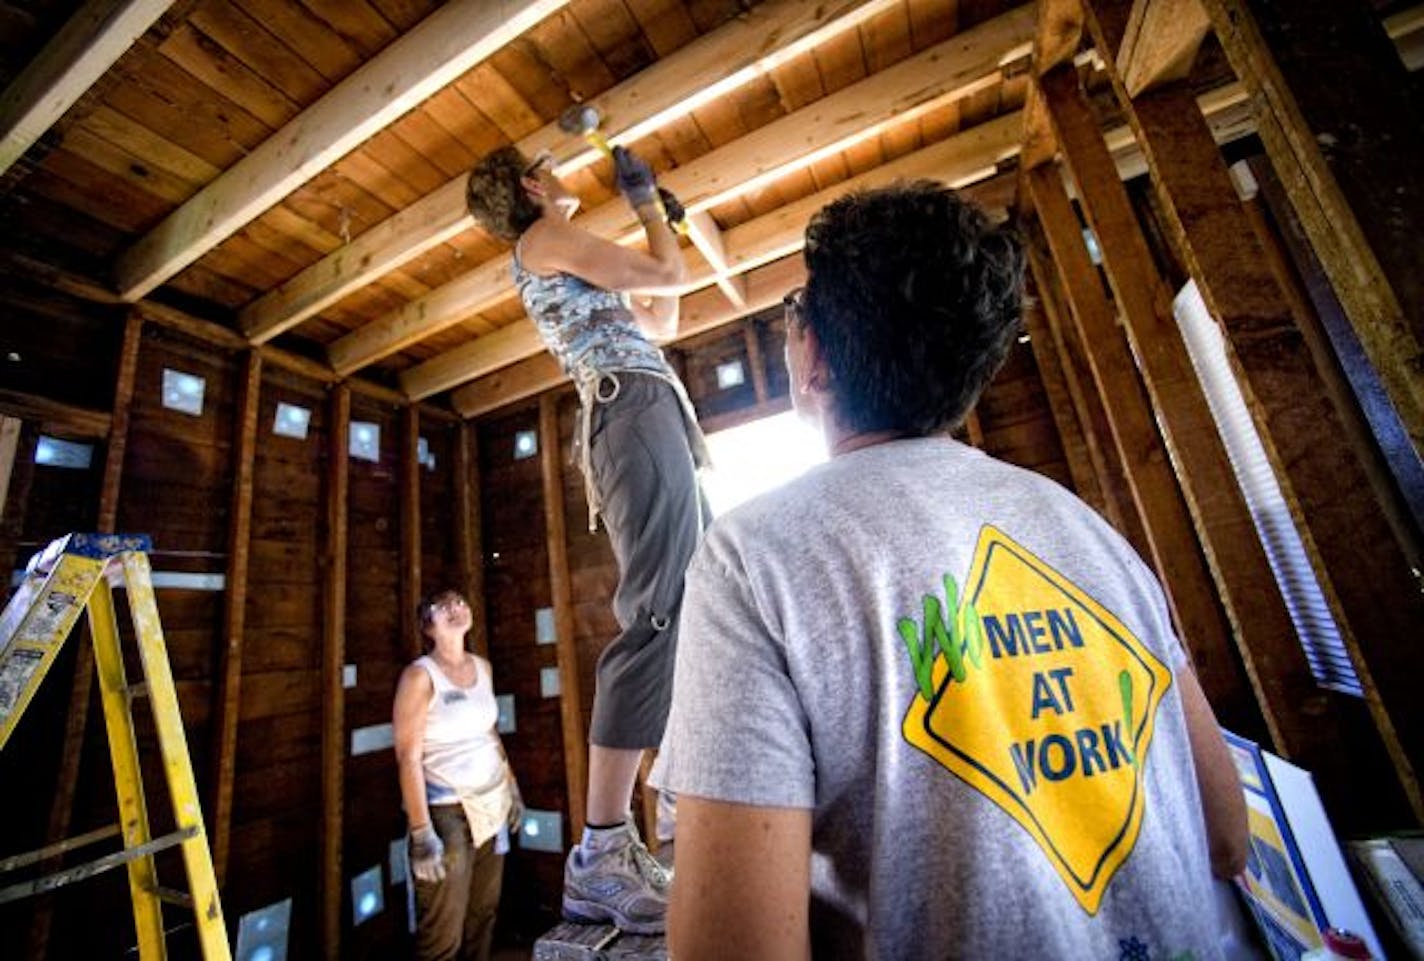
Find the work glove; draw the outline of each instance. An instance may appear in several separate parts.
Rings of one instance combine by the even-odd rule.
[[[622,146],[615,146],[612,150],[617,188],[634,208],[657,199],[658,190],[653,172],[647,163]]]
[[[435,883],[443,880],[447,876],[443,861],[445,846],[430,824],[411,830],[408,840],[408,859],[411,872],[417,880],[429,883]]]
[[[686,215],[685,209],[676,196],[671,191],[658,186],[658,194],[665,213],[668,224],[674,231],[678,231],[685,225]]]
[[[522,826],[526,810],[517,781],[511,773],[509,779],[511,794],[511,805],[507,823],[511,834],[518,834]]]

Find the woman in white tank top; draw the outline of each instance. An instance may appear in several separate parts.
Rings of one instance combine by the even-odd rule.
[[[417,914],[416,955],[417,959],[488,959],[501,884],[503,853],[508,847],[508,830],[517,826],[523,814],[518,789],[495,728],[497,713],[489,662],[466,651],[465,638],[473,622],[472,610],[458,592],[447,590],[428,596],[417,609],[422,630],[430,645],[429,652],[405,668],[398,683],[392,719],[402,799],[409,825],[408,852]]]

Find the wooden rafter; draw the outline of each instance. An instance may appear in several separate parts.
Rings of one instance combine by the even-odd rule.
[[[769,124],[661,177],[664,186],[678,195],[690,214],[705,210],[873,136],[894,122],[901,122],[996,83],[1004,56],[1026,43],[1032,27],[1032,8],[1018,8]],[[340,373],[349,373],[515,296],[508,255],[503,255],[333,343],[328,353],[333,367]],[[635,215],[619,197],[582,216],[578,222],[593,233],[614,239],[629,239],[639,230]]]
[[[732,274],[728,269],[725,244],[721,230],[709,212],[702,210],[690,214],[687,219],[688,237],[700,253],[713,273],[715,283],[735,306],[745,306],[745,284],[738,275]]]
[[[1115,52],[1116,66],[1130,94],[1135,95],[1156,85],[1185,78],[1189,73],[1201,44],[1210,30],[1210,21],[1199,0],[1133,0],[1120,48]]]
[[[1261,139],[1340,302],[1417,451],[1424,447],[1424,280],[1418,271],[1417,241],[1424,219],[1424,189],[1417,174],[1416,159],[1422,151],[1417,90],[1388,46],[1369,6],[1353,0],[1307,8],[1288,5],[1269,20],[1258,20],[1260,5],[1250,0],[1203,0],[1221,47],[1257,107]],[[1347,67],[1352,82],[1343,87],[1335,77]]]
[[[1416,676],[1421,665],[1411,662],[1411,646],[1393,642],[1424,622],[1424,608],[1410,572],[1410,564],[1373,497],[1359,495],[1370,488],[1369,477],[1294,317],[1285,292],[1276,281],[1219,151],[1188,92],[1179,85],[1131,95],[1124,76],[1112,70],[1113,86],[1143,149],[1164,211],[1167,228],[1221,329],[1259,435],[1279,473],[1280,484],[1331,606],[1400,782],[1418,817],[1424,818],[1424,804],[1414,759],[1423,748],[1424,715],[1404,678]]]
[[[77,11],[38,55],[0,95],[0,174],[9,169],[108,69],[168,8],[173,0],[91,0]]]
[[[117,289],[126,300],[138,300],[371,136],[532,26],[564,6],[569,0],[457,0],[439,9],[274,134],[173,213],[121,255],[116,266]]]
[[[728,93],[889,7],[892,0],[769,0],[663,59],[589,102],[602,116],[601,129],[611,144],[628,144],[651,134],[714,98]],[[263,342],[314,315],[350,293],[472,226],[464,198],[466,176],[462,174],[247,305],[238,316],[241,329],[256,342]],[[556,173],[564,175],[593,164],[602,154],[550,122],[516,144],[528,156],[546,149],[557,152]]]
[[[998,162],[1011,158],[1021,114],[1009,114],[977,126],[724,232],[725,268],[733,275],[753,270],[800,250],[806,222],[816,210],[848,191],[887,184],[899,179],[936,178],[967,189],[995,170]],[[531,362],[508,374],[500,369],[544,352],[542,343],[530,322],[522,319],[492,334],[466,343],[409,370],[401,382],[411,397],[427,397],[468,380],[473,382],[452,394],[452,403],[462,415],[470,417],[564,382],[555,364]],[[1142,160],[1127,126],[1107,131],[1105,138],[1124,177],[1141,171]],[[1203,93],[1198,105],[1209,118],[1231,117],[1246,101],[1238,84]],[[747,306],[725,310],[725,323],[758,310],[756,297],[749,297]],[[689,304],[701,302],[701,294],[688,294],[683,301],[683,324],[679,336],[687,336]],[[690,284],[701,288],[711,283],[710,268],[694,268]],[[1220,139],[1231,139],[1244,132],[1234,121],[1215,131]]]
[[[1078,341],[1086,351],[1097,393],[1106,413],[1115,449],[1144,526],[1150,548],[1149,560],[1161,578],[1178,625],[1209,698],[1227,724],[1249,723],[1254,712],[1233,668],[1231,629],[1217,603],[1212,577],[1199,552],[1196,532],[1157,426],[1128,342],[1103,291],[1097,268],[1090,260],[1079,219],[1072,209],[1057,167],[1044,166],[1026,172],[1025,184],[1058,270]],[[1283,604],[1272,623],[1279,630],[1290,632]],[[1274,589],[1272,581],[1258,582],[1258,590]]]
[[[994,169],[995,162],[1013,154],[1018,127],[1016,114],[979,126],[903,158],[731,230],[724,235],[727,270],[736,275],[799,250],[806,221],[815,210],[852,188],[888,182],[898,177],[948,176],[956,180],[973,180]],[[522,320],[431,359],[402,375],[402,386],[412,398],[423,398],[543,351],[543,344],[531,322]],[[728,320],[761,308],[754,305],[757,298],[749,293],[746,304],[731,313]],[[688,304],[696,294],[684,298],[680,335],[688,330]],[[705,286],[711,282],[711,275],[703,274],[699,282]]]

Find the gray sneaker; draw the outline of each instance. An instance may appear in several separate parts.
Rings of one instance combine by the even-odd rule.
[[[567,857],[562,912],[566,920],[583,923],[610,924],[628,933],[643,935],[660,934],[664,932],[668,893],[672,879],[671,872],[661,867],[646,849],[631,826],[625,825],[619,829],[600,833],[587,843],[575,846]]]

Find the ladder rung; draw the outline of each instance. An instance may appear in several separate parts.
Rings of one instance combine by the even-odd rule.
[[[147,680],[143,680],[130,685],[124,689],[125,695],[130,702],[140,697],[146,697],[150,695],[149,686]]]
[[[0,859],[0,875],[97,842],[118,835],[120,831],[119,825],[111,825],[28,852]]]
[[[197,826],[190,826],[147,842],[35,880],[16,884],[0,889],[0,904],[51,891],[68,884],[94,876],[138,859],[180,844],[198,834]]]
[[[192,910],[193,902],[191,895],[186,892],[160,886],[156,886],[149,892],[163,902]]]

